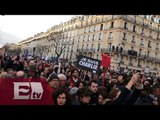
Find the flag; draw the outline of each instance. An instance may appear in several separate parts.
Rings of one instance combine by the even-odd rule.
[[[102,62],[101,66],[106,67],[110,67],[111,61],[111,57],[108,55],[104,53],[102,55]]]

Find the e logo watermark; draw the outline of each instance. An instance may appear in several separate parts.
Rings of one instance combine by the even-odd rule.
[[[43,88],[41,82],[13,82],[14,86],[14,98],[12,99],[23,100],[40,100],[42,98],[43,92]]]

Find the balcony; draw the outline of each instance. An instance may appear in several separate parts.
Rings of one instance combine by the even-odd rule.
[[[112,40],[114,38],[112,37],[108,37],[109,40]]]
[[[133,63],[129,63],[130,66],[133,66]]]
[[[102,48],[101,47],[100,52],[109,53],[111,52],[111,49]]]
[[[156,63],[160,63],[160,59],[154,58],[154,62]]]
[[[120,61],[120,64],[124,64],[124,61]]]
[[[136,30],[131,31],[135,33],[136,33]]]
[[[127,39],[126,38],[122,38],[122,40],[127,41]]]
[[[142,58],[142,54],[138,54],[138,57],[141,58]]]
[[[96,51],[94,50],[96,49],[90,48],[92,49],[88,49],[88,52],[92,52],[91,53]]]
[[[124,50],[123,51],[119,53],[122,55],[128,56],[128,52]]]
[[[128,30],[127,26],[126,28],[125,26],[124,29]]]
[[[150,35],[149,38],[152,39],[154,38]]]
[[[135,44],[137,42],[133,40],[130,42]]]
[[[157,70],[156,66],[155,68],[154,66],[153,70]]]
[[[156,50],[159,50],[159,48],[156,48]]]
[[[137,52],[133,50],[128,50],[128,55],[132,56],[133,57],[137,57]]]
[[[111,26],[108,28],[111,29],[115,27]]]
[[[144,43],[140,43],[141,46],[144,46]]]
[[[154,60],[153,57],[151,57],[147,56],[146,59],[148,61],[154,62],[152,61]]]
[[[160,38],[157,37],[156,40],[160,40]]]
[[[138,20],[132,17],[128,17],[127,15],[120,15],[119,18],[132,23],[138,25],[142,27],[145,27],[146,29],[155,30],[153,31],[158,31],[158,27],[154,27],[151,25],[147,24],[143,22],[142,23],[142,19],[140,20]]]

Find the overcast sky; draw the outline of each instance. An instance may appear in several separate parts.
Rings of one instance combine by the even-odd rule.
[[[22,39],[23,40],[33,36],[38,33],[42,32],[46,32],[47,30],[48,29],[52,27],[53,25],[58,24],[61,22],[65,22],[69,20],[72,17],[76,15],[8,15],[2,16],[1,14],[0,19],[0,31],[9,33],[18,37]]]

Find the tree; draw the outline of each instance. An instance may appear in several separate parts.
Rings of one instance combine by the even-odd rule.
[[[59,58],[64,51],[68,46],[68,45],[72,45],[71,44],[70,42],[72,41],[66,40],[64,39],[68,37],[66,36],[65,35],[62,31],[59,32],[55,32],[50,34],[46,39],[51,42],[52,42],[50,47],[54,47],[55,53],[57,57],[56,58],[56,62],[58,63]]]
[[[10,54],[15,54],[19,55],[22,51],[21,52],[21,48],[14,44],[11,44],[7,43],[1,48],[5,49],[6,52]]]
[[[38,53],[40,57],[41,58],[42,58],[43,50],[44,52],[44,47],[42,45],[38,44],[35,46],[35,51],[34,52]],[[36,53],[36,55],[37,55],[37,54]]]

